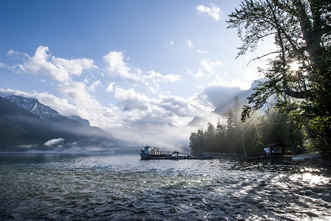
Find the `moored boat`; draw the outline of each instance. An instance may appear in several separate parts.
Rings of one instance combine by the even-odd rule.
[[[165,152],[159,150],[159,148],[153,147],[146,145],[147,146],[143,147],[140,153],[141,158],[142,160],[157,159],[165,159],[167,155]],[[168,156],[170,156],[169,153]]]
[[[179,152],[175,151],[170,155],[168,155],[164,158],[171,160],[188,159],[187,158],[187,157],[183,155],[179,155]]]
[[[163,159],[174,160],[187,159],[190,157],[188,156],[180,155],[179,152],[175,151],[172,153],[167,153],[164,151],[160,151],[160,149],[155,147],[152,147],[147,145],[143,147],[140,152],[141,160],[151,160],[155,159],[156,160]]]

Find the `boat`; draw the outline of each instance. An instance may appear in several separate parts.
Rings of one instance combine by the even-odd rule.
[[[188,157],[179,155],[179,152],[175,151],[170,155],[166,155],[166,157],[165,158],[170,160],[174,160],[187,159],[187,158]]]
[[[165,152],[159,150],[159,148],[153,147],[147,145],[141,149],[140,154],[142,160],[157,159],[165,159],[167,155]]]
[[[140,154],[141,160],[157,160],[164,159],[173,160],[188,159],[189,156],[187,156],[179,155],[179,152],[175,151],[172,153],[167,153],[164,151],[160,151],[160,149],[155,147],[152,147],[148,145],[146,145],[141,149]]]
[[[207,153],[203,153],[197,156],[184,155],[180,155],[179,152],[175,151],[171,153],[171,152],[160,151],[160,149],[155,147],[152,147],[148,145],[147,145],[143,147],[142,148],[140,152],[141,160],[159,160],[163,159],[168,160],[172,160],[191,159],[197,159],[201,160],[206,159],[214,159],[213,155]]]

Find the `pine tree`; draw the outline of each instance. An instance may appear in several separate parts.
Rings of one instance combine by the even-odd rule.
[[[218,119],[216,130],[215,142],[216,144],[216,152],[225,152],[226,150],[226,126],[221,124],[220,119]]]
[[[205,148],[206,151],[204,152],[215,152],[216,150],[216,130],[214,126],[214,125],[209,122],[208,125],[207,130],[205,132],[206,147]]]

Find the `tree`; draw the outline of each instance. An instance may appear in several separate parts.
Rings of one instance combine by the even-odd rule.
[[[253,153],[257,152],[257,147],[261,142],[262,138],[259,138],[260,134],[256,133],[259,131],[256,128],[256,118],[251,118],[244,123],[240,122],[241,105],[238,98],[235,98],[233,108],[230,108],[225,115],[227,116],[226,120],[226,124],[221,124],[220,119],[218,120],[216,128],[212,123],[208,122],[207,126],[207,130],[203,131],[204,130],[200,129],[196,132],[191,133],[190,138],[190,146],[192,155],[198,155],[204,152],[234,153],[238,153],[240,154],[244,153],[243,142],[245,142],[245,148],[248,153]]]
[[[206,146],[205,148],[206,152],[215,152],[216,150],[216,139],[215,141],[216,134],[216,130],[214,126],[214,125],[209,122],[208,123],[207,131],[205,131],[205,136]]]
[[[215,152],[225,152],[226,148],[226,126],[221,124],[220,120],[218,119],[217,125],[216,128],[216,132],[215,139],[216,147],[217,151]]]
[[[319,149],[330,150],[331,146],[331,55],[331,28],[330,13],[331,5],[330,1],[324,0],[243,0],[239,8],[229,15],[229,28],[236,28],[243,44],[239,49],[238,56],[244,55],[249,50],[257,49],[258,42],[269,36],[273,36],[275,40],[276,50],[256,58],[259,59],[271,55],[275,55],[274,59],[270,59],[268,69],[259,71],[265,76],[265,81],[259,83],[254,92],[248,99],[248,104],[243,107],[242,117],[243,121],[249,117],[251,113],[263,107],[272,96],[276,99],[275,107],[293,122],[295,127],[299,130],[305,125],[308,130],[313,145],[318,146]],[[296,70],[292,70],[291,66],[295,61],[300,67]]]
[[[201,130],[199,129],[196,134],[195,132],[191,133],[190,138],[190,145],[189,145],[191,150],[191,154],[194,155],[198,155],[206,151],[204,149],[205,145],[205,141],[204,134],[203,130]]]
[[[227,126],[226,141],[228,152],[237,153],[241,153],[242,151],[242,144],[243,146],[242,140],[243,126],[240,120],[240,115],[242,106],[239,101],[238,97],[235,97],[233,105],[233,108],[230,108],[226,114],[227,116]]]

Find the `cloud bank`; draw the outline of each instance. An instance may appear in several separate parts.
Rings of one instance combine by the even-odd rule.
[[[68,59],[52,56],[47,46],[39,46],[33,56],[11,50],[8,55],[21,57],[23,62],[17,65],[18,71],[29,74],[42,76],[56,81],[57,96],[48,92],[37,92],[29,93],[22,91],[10,89],[0,89],[0,93],[7,95],[14,94],[20,96],[37,98],[41,103],[49,106],[65,116],[76,115],[89,120],[91,125],[102,127],[121,139],[136,138],[135,142],[144,143],[154,141],[155,145],[171,145],[161,139],[155,141],[157,135],[163,134],[164,140],[168,133],[174,138],[177,134],[177,139],[173,138],[173,142],[177,142],[179,146],[187,146],[187,133],[179,132],[194,116],[202,112],[208,112],[212,110],[212,104],[204,97],[198,94],[185,98],[178,96],[172,96],[162,92],[161,85],[165,83],[173,83],[180,80],[182,76],[175,74],[162,74],[154,70],[143,71],[139,68],[132,67],[123,53],[118,51],[111,51],[102,58],[105,63],[105,68],[97,67],[92,59],[85,58],[77,59]],[[100,103],[92,93],[96,93],[102,88],[114,100],[106,105]],[[45,146],[55,145],[63,140],[59,138],[45,142]],[[81,76],[87,70],[84,80],[76,80],[75,76]],[[138,92],[135,88],[144,86],[145,91]],[[108,83],[99,78],[114,80]],[[118,82],[117,78],[123,79],[122,83]],[[147,92],[155,95],[147,95]],[[89,73],[93,71],[93,76]],[[94,77],[98,75],[98,80]],[[99,74],[104,72],[106,75]]]
[[[212,112],[217,105],[219,96],[214,92],[221,92],[228,91],[217,89],[224,87],[219,83],[223,80],[218,75],[224,66],[220,60],[200,59],[199,68],[195,73],[189,70],[185,73],[199,79],[205,76],[211,76],[219,80],[210,85],[210,89],[184,97],[172,95],[161,87],[165,84],[173,85],[182,80],[182,76],[178,74],[163,74],[154,70],[143,71],[140,67],[132,67],[124,53],[119,51],[111,51],[102,57],[105,66],[97,67],[92,59],[87,58],[71,59],[56,57],[52,55],[47,47],[39,46],[33,56],[12,50],[7,53],[11,56],[17,56],[23,59],[22,63],[16,65],[18,71],[29,74],[42,76],[54,80],[53,84],[57,93],[31,91],[30,93],[18,90],[8,89],[0,89],[0,93],[7,95],[13,94],[20,96],[36,98],[42,103],[56,110],[61,114],[67,116],[76,115],[88,120],[92,126],[98,126],[112,133],[114,137],[144,145],[149,144],[164,147],[184,149],[188,147],[189,133],[195,130],[186,126],[195,116]],[[46,146],[56,144],[62,140],[59,138],[45,143]],[[193,46],[192,41],[187,41],[187,46]],[[208,52],[200,51],[202,56]],[[213,121],[217,118],[213,116]]]
[[[43,146],[49,146],[47,147],[53,146],[60,143],[64,141],[64,139],[62,138],[57,138],[49,140],[43,144],[45,145]]]

